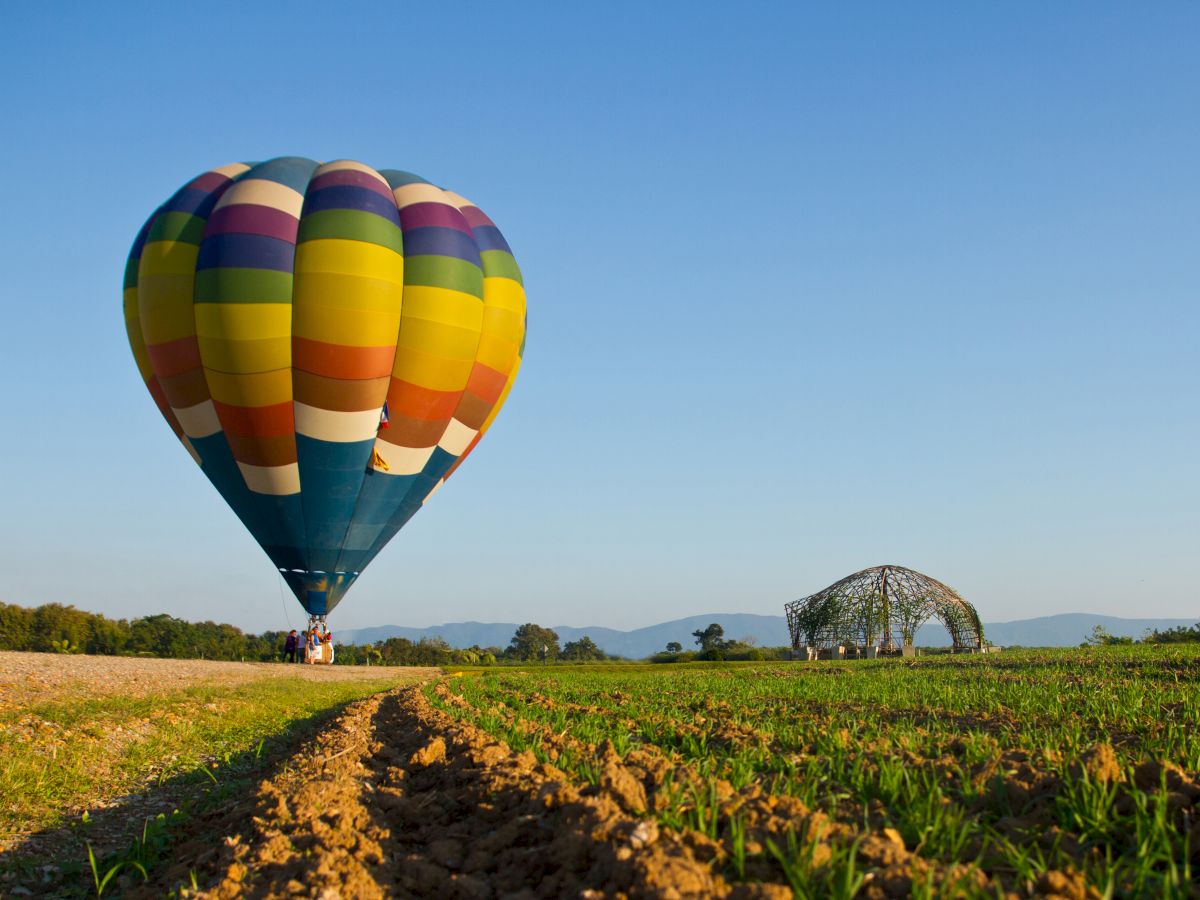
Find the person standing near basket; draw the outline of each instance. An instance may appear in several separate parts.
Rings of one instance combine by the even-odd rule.
[[[297,654],[298,644],[298,636],[296,630],[292,629],[285,639],[282,661],[295,663]]]

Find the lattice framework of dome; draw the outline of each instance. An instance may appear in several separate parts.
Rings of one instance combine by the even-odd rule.
[[[804,645],[831,650],[839,645],[861,651],[874,647],[885,654],[899,652],[898,638],[904,646],[911,646],[919,627],[934,616],[944,624],[951,637],[954,652],[978,651],[983,648],[983,629],[975,608],[950,587],[919,572],[895,565],[884,565],[857,572],[808,597],[786,604],[787,620],[793,648],[798,651]]]

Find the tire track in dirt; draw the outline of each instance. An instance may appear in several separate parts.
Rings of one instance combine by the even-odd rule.
[[[465,898],[516,897],[791,897],[791,891],[774,884],[729,885],[699,858],[684,836],[673,833],[623,807],[612,789],[577,787],[556,767],[538,763],[532,753],[514,754],[505,743],[432,707],[418,687],[402,688],[352,705],[335,723],[296,756],[286,772],[260,785],[256,795],[203,821],[176,847],[172,869],[131,895],[160,896],[163,890],[189,885],[194,872],[200,890],[184,889],[182,894],[215,898],[309,896],[327,899],[392,896]],[[215,835],[224,835],[223,844],[212,846]]]

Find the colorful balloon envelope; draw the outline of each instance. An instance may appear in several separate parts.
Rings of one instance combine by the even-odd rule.
[[[151,395],[181,442],[275,564],[305,609],[314,616],[330,612],[364,568],[478,444],[510,392],[523,355],[526,317],[522,278],[509,246],[493,222],[473,204],[412,174],[345,161],[324,163],[284,156],[261,163],[224,165],[191,180],[150,216],[135,240],[125,269],[124,312],[132,352]]]

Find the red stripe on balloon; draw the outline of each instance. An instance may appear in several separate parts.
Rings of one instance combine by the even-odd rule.
[[[169,378],[202,366],[197,340],[195,336],[187,336],[172,341],[146,346],[153,370],[159,378]]]

